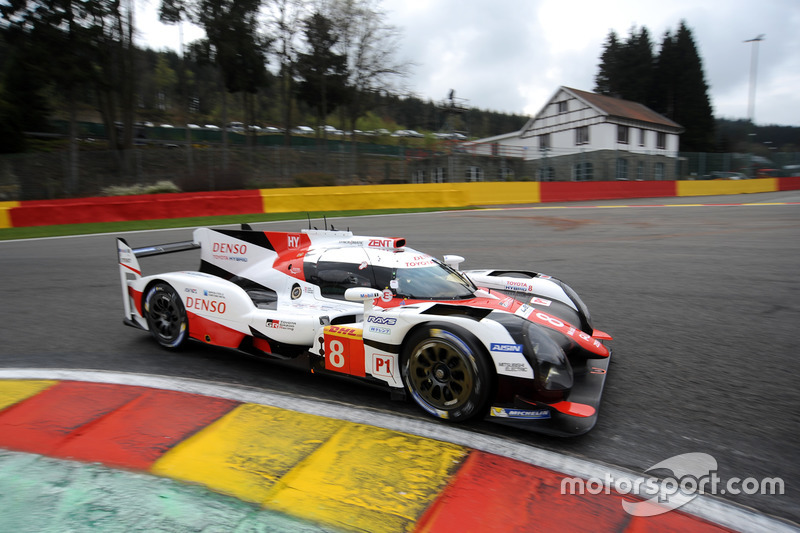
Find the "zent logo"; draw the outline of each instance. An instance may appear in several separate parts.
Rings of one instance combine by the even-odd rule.
[[[370,239],[368,246],[373,247],[393,247],[393,239]]]

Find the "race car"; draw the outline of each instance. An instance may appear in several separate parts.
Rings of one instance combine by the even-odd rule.
[[[243,223],[240,229],[197,228],[190,241],[131,248],[123,238],[117,240],[125,325],[149,331],[161,347],[175,351],[193,340],[279,361],[320,374],[346,375],[387,389],[395,399],[409,398],[435,418],[457,422],[483,417],[488,420],[553,435],[567,436],[584,433],[594,426],[610,360],[609,335],[593,327],[589,311],[574,290],[560,280],[541,273],[515,270],[460,270],[464,257],[445,255],[442,260],[408,247],[404,238],[354,235],[351,231],[306,229],[296,232],[259,231]],[[200,269],[143,276],[138,259],[149,256],[200,249]]]

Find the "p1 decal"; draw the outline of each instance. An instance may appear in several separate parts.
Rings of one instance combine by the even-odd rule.
[[[361,377],[365,377],[365,356],[363,340],[363,330],[357,328],[337,326],[325,326],[324,331],[325,357],[325,368],[328,370]]]
[[[394,378],[396,371],[396,356],[392,354],[382,354],[372,353],[372,375],[376,376],[380,376],[388,378]]]

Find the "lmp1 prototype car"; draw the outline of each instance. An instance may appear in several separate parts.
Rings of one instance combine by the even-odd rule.
[[[545,274],[512,270],[458,270],[463,257],[444,256],[443,261],[407,247],[405,239],[357,236],[349,231],[308,229],[297,232],[257,231],[244,224],[240,229],[195,229],[191,241],[132,248],[121,237],[117,243],[126,324],[149,332],[162,347],[175,350],[191,339],[281,361],[318,373],[345,375],[389,389],[394,399],[410,398],[431,416],[457,422],[477,417],[553,435],[577,435],[593,428],[612,352],[603,343],[612,337],[593,328],[588,308],[569,286]],[[143,277],[138,258],[200,248],[200,271],[181,271]]]

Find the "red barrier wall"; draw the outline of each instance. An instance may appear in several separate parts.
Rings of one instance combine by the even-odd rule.
[[[600,182],[541,182],[541,202],[555,202],[589,200],[659,197],[671,197],[676,196],[676,186],[674,181],[604,181]]]
[[[176,193],[130,196],[85,198],[43,201],[27,201],[10,211],[11,225],[15,227],[121,221],[163,219],[256,213],[263,212],[260,190],[243,190],[241,191],[221,191],[197,193]]]
[[[800,190],[800,176],[793,176],[795,177],[778,178],[778,188],[780,191],[795,190]]]

